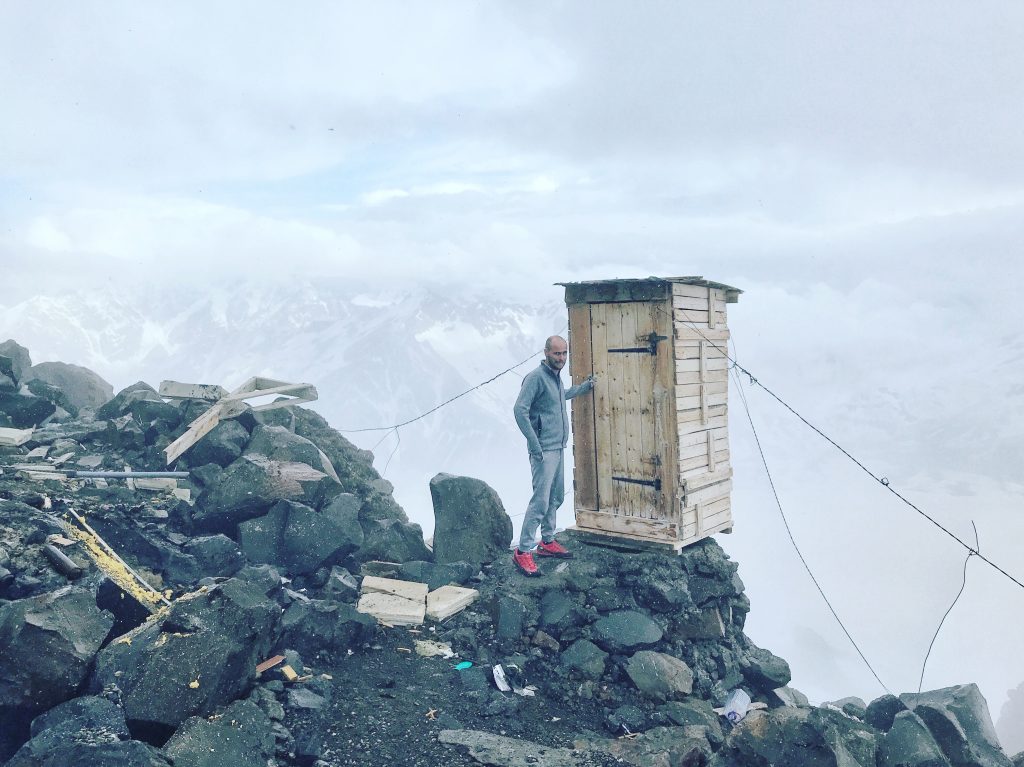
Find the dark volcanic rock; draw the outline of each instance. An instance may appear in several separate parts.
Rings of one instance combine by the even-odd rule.
[[[96,607],[94,593],[78,587],[66,586],[52,592],[0,605],[0,707],[18,707],[33,711],[41,711],[72,697],[88,673],[89,666],[114,622],[113,615]]]
[[[280,500],[266,515],[239,524],[239,540],[247,557],[251,562],[277,564],[293,574],[309,574],[324,566],[330,566],[358,550],[364,539],[358,519],[360,500],[351,494],[340,494],[319,512],[303,504]]]
[[[58,387],[48,383],[39,379],[31,379],[26,385],[30,393],[35,396],[45,399],[59,408],[62,408],[69,415],[73,417],[78,415],[78,409],[69,399],[64,391]]]
[[[13,376],[15,383],[22,383],[25,379],[26,374],[32,366],[30,354],[28,349],[22,346],[12,339],[9,339],[0,344],[0,355],[7,357],[11,360]]]
[[[164,746],[164,751],[173,761],[176,767],[265,767],[273,756],[275,742],[271,721],[252,701],[237,701],[224,710],[221,715],[211,721],[201,717],[193,717],[185,721]]]
[[[417,524],[402,521],[398,519],[366,519],[363,515],[366,505],[360,511],[360,524],[363,530],[364,538],[363,545],[357,554],[361,562],[374,560],[396,562],[431,560],[432,554],[424,540],[421,527]]]
[[[336,479],[339,479],[327,455],[309,440],[292,432],[281,426],[258,424],[253,430],[251,438],[245,448],[245,454],[258,454],[274,460],[303,463]]]
[[[92,752],[93,748],[114,745],[131,738],[122,711],[115,703],[100,697],[86,696],[67,701],[34,719],[31,726],[31,737],[7,763],[7,767],[35,767],[42,765],[100,764],[98,755]],[[130,747],[123,752],[113,751],[120,756],[129,756],[129,751],[139,751],[138,747]],[[120,761],[109,761],[109,765],[120,764]]]
[[[313,657],[320,653],[326,653],[343,657],[348,649],[355,649],[373,636],[377,623],[373,617],[359,612],[351,605],[326,600],[294,601],[288,608],[281,620],[282,635],[279,644],[281,648],[291,648],[308,657]]]
[[[652,646],[662,639],[663,633],[661,629],[646,613],[635,610],[620,610],[600,619],[593,624],[594,641],[603,648],[613,653],[626,653]]]
[[[866,722],[880,731],[887,732],[892,726],[896,716],[902,711],[907,710],[906,704],[894,695],[886,694],[874,700],[867,706],[864,718]]]
[[[597,680],[604,674],[606,660],[609,655],[587,639],[580,639],[575,642],[560,655],[560,663],[564,666],[577,672],[586,678]]]
[[[167,734],[190,716],[206,715],[244,693],[255,679],[255,664],[266,656],[273,642],[273,629],[281,611],[260,589],[236,578],[210,589],[179,597],[163,620],[148,623],[112,643],[97,655],[94,679],[97,686],[114,685],[121,690],[123,706],[130,726]]]
[[[727,737],[723,746],[710,763],[714,767],[873,767],[877,765],[878,735],[872,728],[851,719],[838,712],[822,709],[787,708],[764,711],[752,711],[734,727]]]
[[[187,542],[183,547],[185,553],[196,560],[199,577],[228,577],[235,574],[245,563],[244,558],[237,544],[225,535],[218,535],[198,537]]]
[[[255,454],[241,457],[229,466],[219,478],[200,495],[192,520],[198,529],[214,532],[232,532],[235,525],[246,520],[261,516],[280,500],[296,501],[315,508],[339,493],[341,489],[334,480],[304,464],[277,462]]]
[[[768,651],[751,644],[741,659],[740,666],[744,677],[754,686],[766,692],[787,685],[791,680],[791,673],[789,665],[785,660]]]
[[[40,397],[7,392],[7,393],[0,392],[0,424],[19,429],[25,429],[35,426],[54,414],[56,407],[53,403]]]
[[[904,710],[897,715],[887,734],[882,739],[879,757],[879,767],[950,767],[950,763],[945,757],[924,723],[912,712]]]
[[[102,420],[108,420],[124,415],[129,412],[132,403],[141,400],[150,400],[156,402],[163,402],[163,400],[155,390],[147,383],[140,381],[123,389],[112,398],[96,410],[96,418]]]
[[[249,433],[237,419],[228,419],[221,421],[207,434],[194,445],[187,454],[190,464],[197,465],[203,465],[211,463],[226,467],[240,457],[249,437]]]
[[[172,763],[162,754],[150,745],[136,740],[118,741],[103,741],[101,736],[94,736],[88,732],[76,734],[73,739],[55,744],[47,751],[31,749],[27,743],[24,754],[20,751],[3,767],[171,767]]]
[[[113,397],[113,387],[99,375],[85,367],[61,362],[43,362],[31,367],[27,378],[40,380],[59,388],[64,392],[70,402],[78,409],[88,408],[97,409]]]
[[[900,695],[901,699],[925,724],[949,761],[957,767],[1010,767],[1011,762],[1002,750],[984,698],[975,684],[966,684],[923,693]]]
[[[495,491],[481,480],[441,473],[433,477],[429,483],[435,518],[434,539],[434,561],[441,562],[468,561],[478,566],[508,555],[513,529],[512,523]]]
[[[644,650],[636,653],[630,658],[625,667],[626,673],[641,692],[657,700],[663,701],[691,694],[693,685],[693,673],[686,663],[665,653]]]

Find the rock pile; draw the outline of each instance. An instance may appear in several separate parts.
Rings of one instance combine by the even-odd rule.
[[[95,375],[72,366],[33,366],[26,350],[9,341],[0,346],[0,422],[34,429],[26,442],[0,449],[0,765],[241,765],[456,764],[533,765],[818,765],[888,767],[1008,767],[983,699],[974,685],[871,701],[845,699],[814,708],[791,687],[788,663],[751,642],[743,628],[750,605],[735,563],[710,539],[674,555],[600,547],[566,532],[574,560],[542,562],[545,578],[524,580],[509,564],[510,521],[494,491],[478,479],[440,474],[429,483],[437,520],[432,551],[372,467],[372,455],[351,445],[316,413],[296,406],[224,420],[177,462],[189,475],[172,488],[53,478],[60,469],[163,469],[163,451],[206,406],[190,400],[171,405],[141,381],[114,395]],[[365,576],[416,581],[424,594],[450,584],[475,588],[480,596],[461,611],[412,627],[388,627],[356,608]],[[148,586],[128,590],[114,581],[101,554],[74,532],[73,509]],[[754,707],[734,725],[718,712],[736,688],[750,694]],[[497,688],[493,668],[500,665],[510,693]],[[50,547],[74,565],[59,571]],[[413,648],[427,645],[438,651],[422,658]]]

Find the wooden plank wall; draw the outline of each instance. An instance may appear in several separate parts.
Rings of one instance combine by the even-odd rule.
[[[571,404],[573,438],[574,482],[575,508],[595,511],[599,508],[597,482],[596,441],[593,396],[576,397]],[[591,335],[591,313],[590,304],[569,305],[569,324],[570,368],[573,385],[577,385],[593,373],[593,365]]]
[[[675,395],[679,452],[679,539],[684,545],[732,527],[730,494],[732,485],[727,423],[727,407],[729,362],[727,358],[728,337],[725,290],[674,283],[672,298],[675,346]]]

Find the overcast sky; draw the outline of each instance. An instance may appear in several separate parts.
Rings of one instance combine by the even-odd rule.
[[[373,3],[74,3],[55,8],[11,1],[0,6],[0,266],[0,306],[47,293],[160,279],[196,287],[244,274],[249,279],[309,278],[380,286],[429,284],[469,295],[541,302],[560,300],[556,280],[698,273],[748,290],[730,316],[740,354],[769,381],[910,482],[969,531],[964,498],[974,498],[1009,557],[1018,531],[1022,361],[1021,250],[1024,239],[1024,5],[1017,3],[713,3],[659,2]],[[821,495],[803,495],[810,475],[823,490],[822,457],[801,452],[803,434],[774,445],[808,525],[823,524]],[[939,616],[958,585],[959,561],[941,550],[948,567],[933,609]],[[906,538],[860,558],[850,572],[906,550]],[[888,540],[885,516],[874,518],[865,540]],[[747,584],[773,608],[773,584]],[[761,415],[773,435],[789,434],[774,415]],[[843,496],[851,512],[878,505]],[[1019,662],[1003,689],[1024,678]],[[737,551],[751,551],[738,532]]]

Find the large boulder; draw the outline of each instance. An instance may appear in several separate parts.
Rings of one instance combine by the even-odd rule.
[[[22,346],[12,339],[9,339],[0,344],[0,355],[10,358],[14,382],[17,384],[24,382],[26,374],[32,366],[30,354],[28,349]]]
[[[227,419],[221,421],[192,447],[188,455],[190,464],[197,466],[209,464],[216,464],[223,467],[227,467],[240,457],[249,438],[249,433],[243,425],[236,419]]]
[[[316,508],[341,492],[339,484],[327,475],[301,463],[275,461],[257,454],[243,456],[230,465],[199,497],[192,520],[198,529],[213,532],[232,532],[238,523],[263,515],[280,500],[294,501]]]
[[[949,761],[957,767],[1011,767],[1011,762],[1001,747],[985,700],[977,686],[971,683],[918,694],[904,694],[899,697],[924,723]]]
[[[31,737],[4,767],[31,767],[67,765],[127,765],[131,767],[163,767],[170,763],[148,745],[131,740],[122,709],[103,697],[85,696],[65,702],[33,720],[31,727]]]
[[[129,413],[132,403],[142,400],[148,400],[156,402],[164,402],[156,391],[147,383],[140,381],[123,389],[96,410],[96,417],[101,420],[110,420]]]
[[[563,666],[576,672],[586,678],[594,680],[600,679],[604,673],[606,661],[608,654],[599,647],[586,639],[579,639],[561,653],[560,662]]]
[[[180,597],[162,620],[149,622],[116,640],[101,651],[96,660],[94,683],[97,688],[112,684],[120,689],[128,724],[165,737],[190,716],[208,715],[245,693],[254,681],[256,664],[267,656],[273,642],[273,631],[282,610],[257,586],[237,579],[231,579],[211,589],[205,589]]]
[[[882,739],[879,757],[879,767],[950,767],[950,763],[945,757],[923,721],[912,712],[905,710],[897,715],[889,730]]]
[[[432,553],[426,545],[420,525],[399,519],[368,519],[364,517],[365,502],[360,511],[360,524],[363,530],[364,542],[357,554],[358,559],[362,561],[371,561],[375,560],[392,562],[423,561],[432,559]]]
[[[216,718],[192,717],[185,721],[163,747],[165,754],[171,758],[175,767],[264,767],[273,760],[275,741],[271,720],[255,703],[246,700],[233,703]]]
[[[682,697],[691,694],[693,687],[693,672],[684,661],[664,653],[646,650],[642,650],[631,656],[625,667],[626,673],[641,692],[657,700],[663,701]]]
[[[877,767],[878,735],[875,730],[840,713],[829,709],[785,707],[767,711],[752,711],[734,727],[710,763],[711,767],[825,767]]]
[[[597,620],[592,627],[594,641],[605,650],[615,653],[627,653],[653,646],[662,639],[663,632],[659,625],[652,620],[648,614],[635,610],[619,610]]]
[[[251,438],[245,448],[245,454],[258,454],[274,460],[303,463],[338,480],[338,476],[330,460],[325,453],[309,440],[290,431],[282,426],[259,424],[253,429]]]
[[[71,403],[78,409],[88,408],[95,409],[100,407],[111,399],[114,394],[112,385],[90,369],[81,366],[59,362],[42,362],[30,368],[27,378],[39,380],[57,387],[63,391]]]
[[[32,711],[42,711],[72,697],[87,675],[91,662],[115,621],[111,613],[98,609],[93,592],[78,587],[66,586],[55,591],[0,605],[0,707],[21,708]]]
[[[513,532],[512,523],[495,491],[482,480],[441,473],[433,477],[429,484],[435,519],[434,536],[434,561],[441,562],[467,561],[478,566],[507,555]]]
[[[250,562],[277,564],[293,575],[311,573],[322,567],[336,564],[359,549],[365,539],[358,518],[361,501],[352,494],[340,494],[320,511],[292,501],[280,501],[265,515],[239,524],[238,536],[243,551]]]
[[[297,600],[290,605],[281,619],[281,631],[280,648],[294,649],[304,656],[313,657],[321,654],[338,658],[344,657],[349,649],[355,649],[372,637],[377,625],[376,619],[369,615],[357,611],[352,605],[328,600]]]
[[[783,659],[766,650],[750,644],[740,659],[740,669],[745,679],[754,687],[765,692],[769,692],[777,688],[788,685],[791,680],[791,671],[788,663]]]
[[[69,399],[64,391],[58,387],[39,379],[32,379],[27,382],[26,387],[32,395],[45,399],[54,404],[57,408],[62,408],[69,416],[74,417],[78,415],[79,409]]]
[[[20,429],[27,429],[40,424],[56,412],[56,405],[46,399],[32,395],[8,392],[0,392],[0,425]]]

